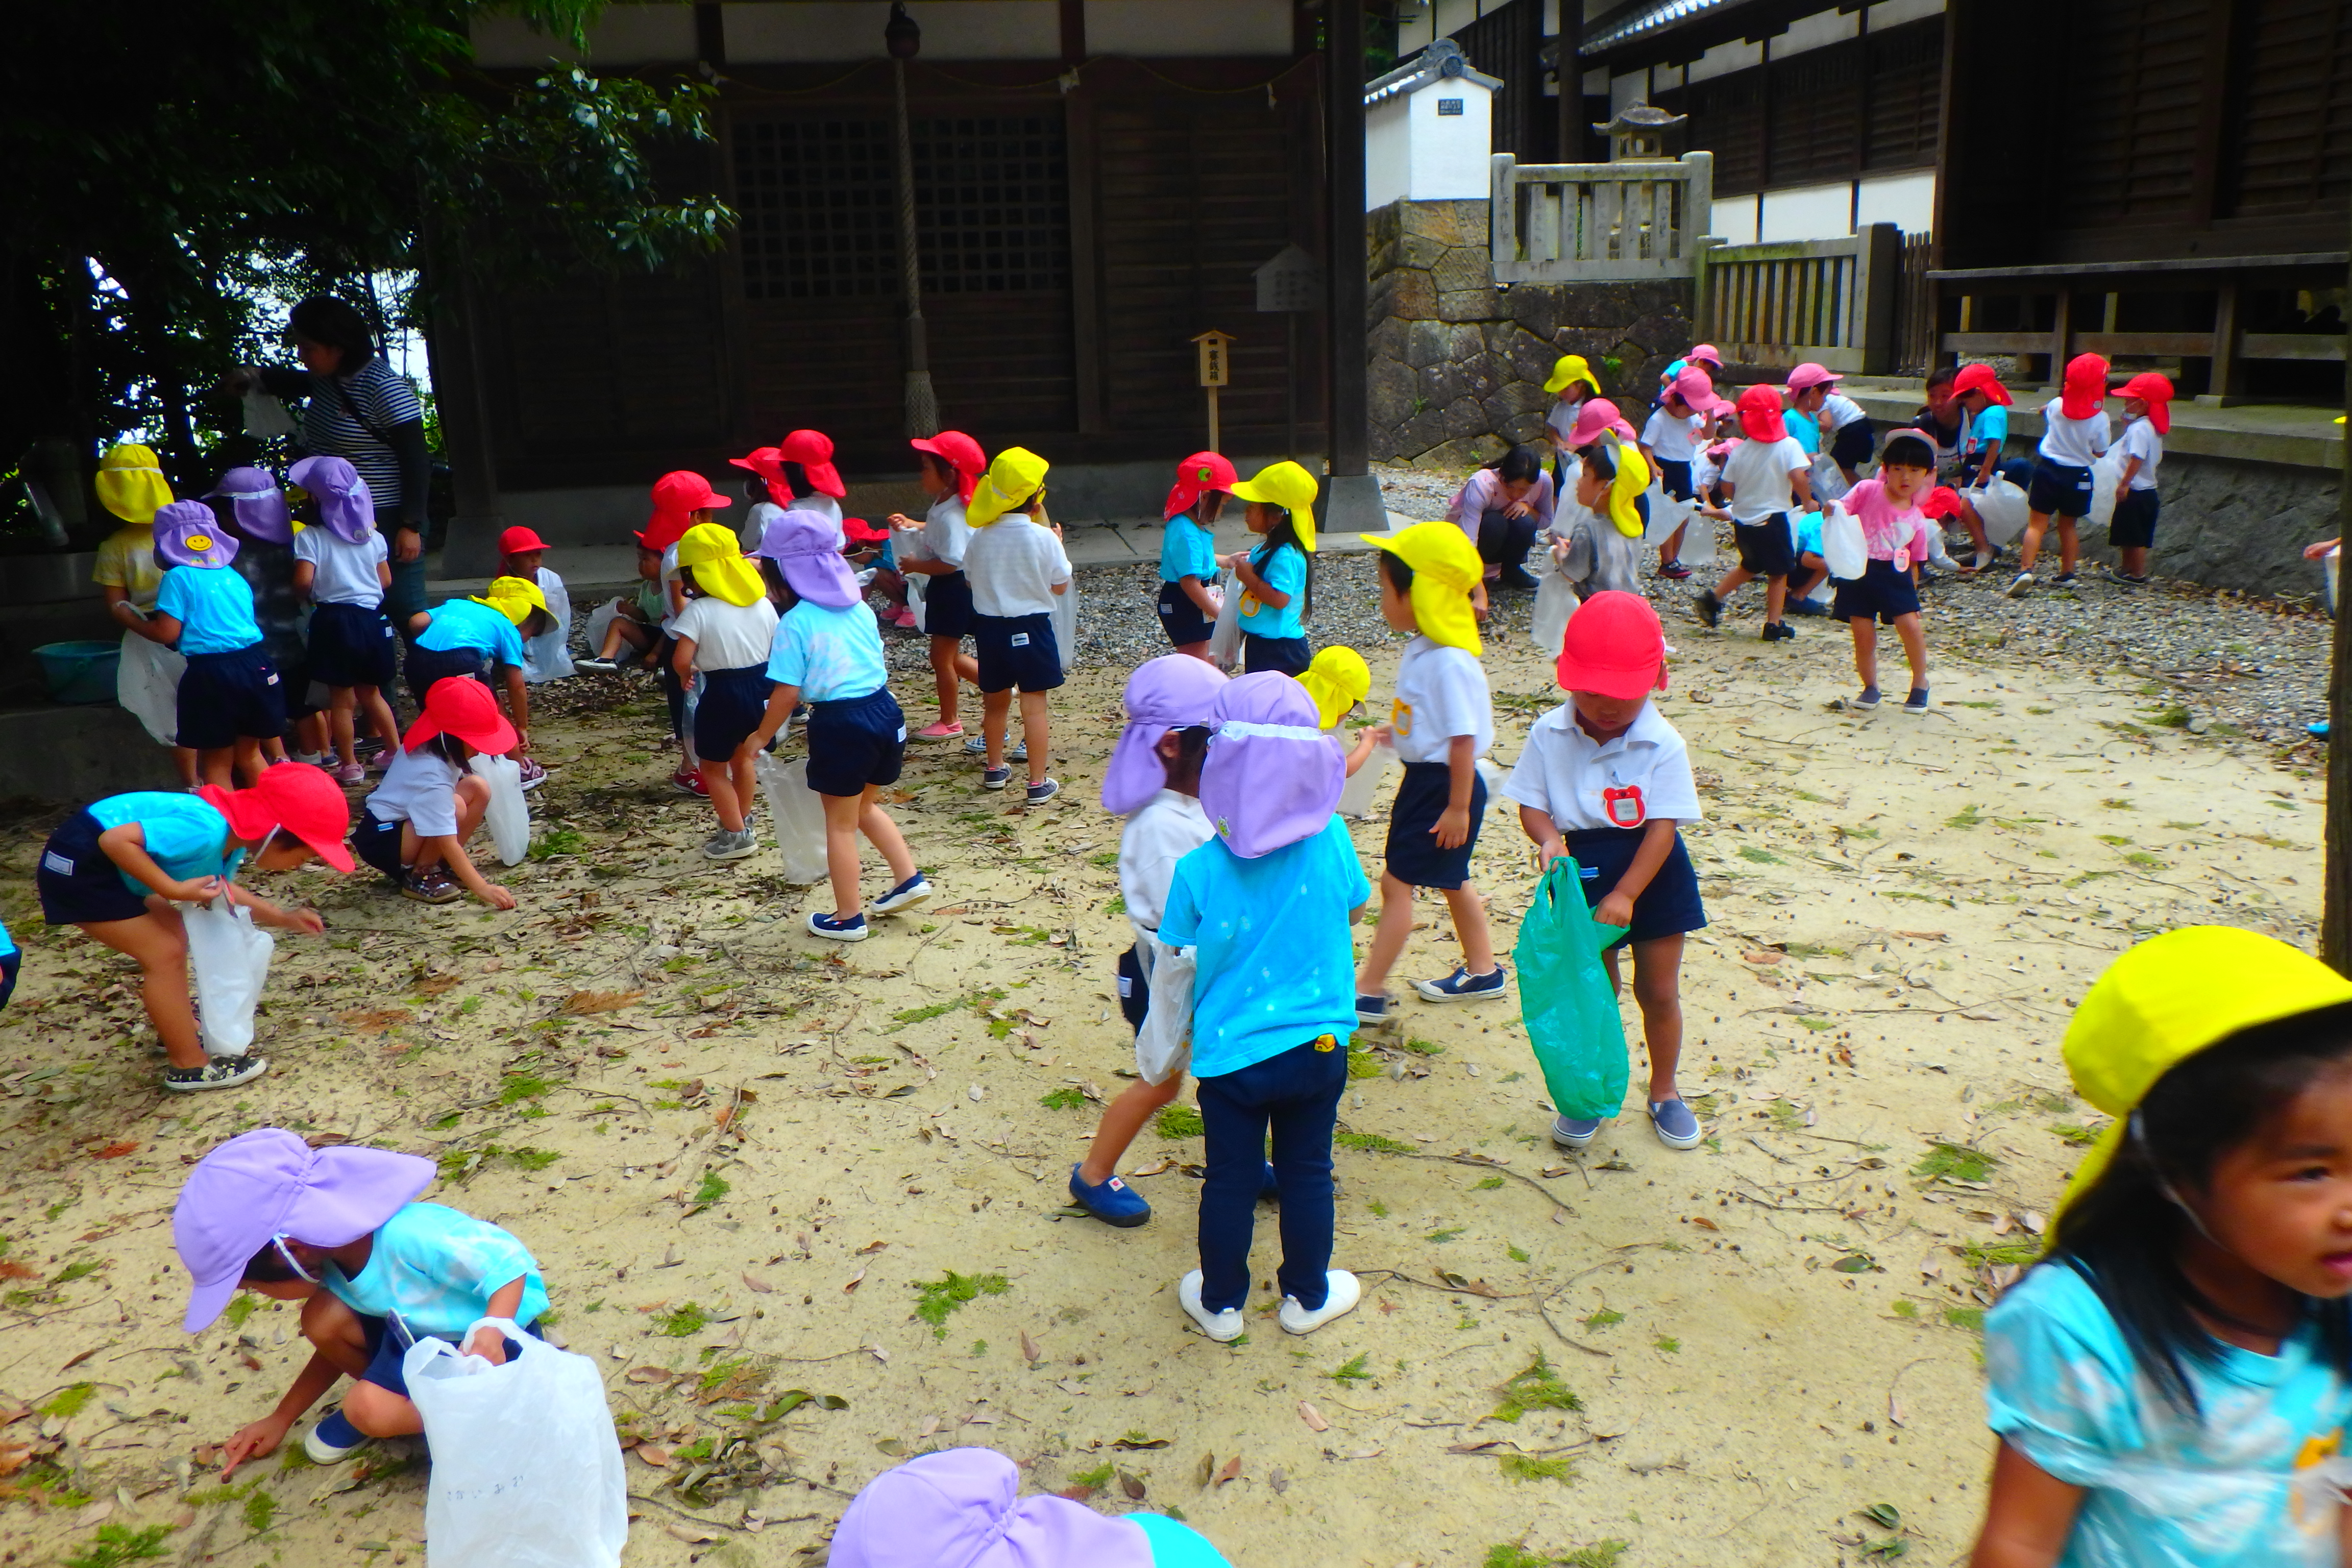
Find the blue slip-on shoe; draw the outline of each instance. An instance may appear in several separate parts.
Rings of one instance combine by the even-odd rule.
[[[1389,1016],[1389,999],[1384,995],[1359,995],[1356,1000],[1357,1021],[1366,1024],[1381,1024]]]
[[[1150,1205],[1115,1174],[1100,1184],[1087,1184],[1079,1175],[1080,1165],[1073,1164],[1068,1185],[1073,1200],[1095,1217],[1115,1227],[1127,1228],[1142,1225],[1150,1217]]]
[[[1661,1142],[1673,1148],[1686,1149],[1696,1146],[1702,1141],[1702,1131],[1695,1113],[1678,1098],[1662,1102],[1649,1102],[1647,1108],[1656,1133]]]
[[[892,889],[871,905],[876,915],[888,915],[925,900],[932,896],[933,889],[921,871],[918,870],[915,875]]]
[[[304,1439],[304,1450],[313,1463],[327,1465],[341,1462],[372,1440],[351,1423],[339,1407],[315,1425]]]
[[[868,927],[863,912],[840,921],[833,915],[820,911],[813,911],[807,916],[806,928],[811,935],[845,942],[862,942],[868,934]]]
[[[1465,966],[1458,966],[1452,974],[1442,980],[1412,982],[1414,990],[1425,1000],[1441,1003],[1471,1002],[1495,999],[1504,995],[1507,982],[1507,970],[1498,963],[1488,974],[1472,976]]]
[[[1555,1121],[1550,1132],[1551,1142],[1561,1147],[1577,1151],[1591,1145],[1605,1118],[1574,1119],[1560,1115]]]

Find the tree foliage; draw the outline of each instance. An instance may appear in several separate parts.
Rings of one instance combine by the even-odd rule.
[[[12,366],[0,403],[0,466],[40,441],[64,439],[83,458],[130,427],[159,432],[167,468],[184,485],[231,409],[204,395],[224,369],[244,359],[276,358],[284,300],[319,288],[361,291],[376,274],[414,276],[417,295],[383,303],[390,318],[421,312],[463,272],[513,283],[591,269],[648,266],[722,243],[732,215],[706,189],[666,189],[657,166],[665,152],[709,140],[700,82],[605,79],[551,61],[541,73],[492,76],[475,67],[467,25],[493,10],[523,16],[558,45],[579,45],[602,0],[109,0],[109,4],[20,6],[0,68],[0,145],[12,183],[10,223],[0,226],[0,357]]]

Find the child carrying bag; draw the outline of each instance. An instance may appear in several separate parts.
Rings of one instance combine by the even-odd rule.
[[[618,1568],[628,1532],[625,1473],[602,1378],[593,1361],[533,1339],[510,1321],[483,1319],[467,1330],[493,1327],[519,1349],[497,1367],[439,1338],[420,1338],[404,1354],[402,1373],[422,1419],[432,1459],[425,1513],[428,1568]]]
[[[807,784],[805,760],[784,762],[764,752],[754,757],[754,769],[769,807],[786,882],[802,886],[824,880],[829,873],[823,800]]]
[[[1209,658],[1218,668],[1230,672],[1241,661],[1242,645],[1239,619],[1241,594],[1236,589],[1234,572],[1228,568],[1222,575],[1220,584],[1222,599],[1208,646]]]
[[[1543,877],[1523,921],[1514,951],[1523,1022],[1552,1103],[1560,1116],[1580,1120],[1613,1117],[1622,1110],[1629,1078],[1628,1048],[1617,999],[1601,951],[1624,933],[1622,928],[1598,925],[1591,918],[1583,891],[1580,868],[1570,856],[1556,858]]]
[[[2118,488],[2122,482],[2124,458],[2119,447],[2111,447],[2095,460],[2091,468],[2092,488],[2088,512],[2084,520],[2090,526],[2105,530],[2111,527],[2118,498]]]
[[[1357,820],[1369,818],[1374,814],[1381,799],[1381,787],[1391,769],[1399,760],[1391,743],[1382,742],[1376,744],[1357,773],[1346,780],[1334,812],[1343,817]]]
[[[491,794],[484,819],[499,860],[505,866],[518,865],[526,858],[532,836],[527,801],[520,782],[520,763],[514,759],[478,752],[470,758],[471,771],[488,784]]]
[[[225,895],[205,904],[184,907],[182,911],[195,992],[203,1047],[209,1057],[242,1058],[249,1052],[255,1034],[255,1011],[274,955],[274,936],[254,925],[249,909],[230,903]]]

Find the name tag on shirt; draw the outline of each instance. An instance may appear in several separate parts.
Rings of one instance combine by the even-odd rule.
[[[1030,634],[1024,633],[1012,635],[1009,640],[1009,646],[1016,647],[1027,647],[1030,643]]]
[[[1411,704],[1400,699],[1392,700],[1391,729],[1398,737],[1409,737],[1412,731],[1413,711]]]
[[[76,863],[74,859],[61,855],[54,851],[46,851],[43,858],[43,864],[48,869],[59,875],[70,876],[74,873]]]

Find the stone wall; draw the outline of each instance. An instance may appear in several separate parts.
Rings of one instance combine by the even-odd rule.
[[[1690,282],[1496,286],[1491,272],[1487,201],[1395,202],[1369,215],[1369,397],[1372,458],[1451,470],[1469,468],[1539,432],[1551,398],[1541,388],[1561,353],[1582,353],[1592,365],[1605,392],[1636,412],[1645,406],[1660,370],[1692,342]]]
[[[2341,475],[2325,469],[2168,452],[2159,469],[2160,511],[2149,569],[2158,575],[2258,595],[2309,600],[2322,594],[2321,567],[2300,557],[2304,544],[2338,535]],[[2084,554],[2099,561],[2116,558],[2104,531],[2084,527]]]

